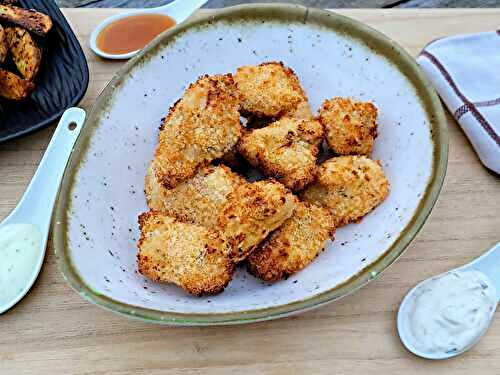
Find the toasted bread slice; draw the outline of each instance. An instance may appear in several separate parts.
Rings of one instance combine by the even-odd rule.
[[[7,35],[4,28],[0,25],[0,64],[2,64],[5,60],[7,56],[8,52]]]
[[[11,100],[21,100],[27,97],[33,90],[35,86],[32,82],[23,79],[19,77],[15,74],[2,69],[0,69],[0,97],[2,97]]]
[[[35,77],[39,69],[41,61],[41,51],[28,31],[20,27],[9,27],[5,29],[7,37],[7,43],[14,62],[19,72],[27,80],[32,81]]]
[[[0,5],[0,21],[6,21],[20,26],[36,34],[43,36],[47,34],[51,29],[53,25],[51,18],[47,15],[31,9],[26,9],[10,5]]]

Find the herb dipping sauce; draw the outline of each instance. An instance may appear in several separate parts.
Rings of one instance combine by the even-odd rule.
[[[434,354],[460,352],[468,348],[478,340],[488,328],[498,302],[497,292],[494,286],[487,276],[481,272],[473,270],[457,270],[432,278],[418,286],[411,296],[405,317],[407,328],[408,338],[416,349],[424,353]]]

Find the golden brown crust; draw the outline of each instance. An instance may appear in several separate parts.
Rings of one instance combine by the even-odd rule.
[[[41,61],[41,52],[40,50],[31,36],[28,31],[20,27],[10,27],[6,29],[8,46],[14,62],[18,70],[26,80],[32,81],[36,75],[39,69]]]
[[[35,87],[33,83],[27,80],[22,79],[13,73],[0,69],[0,96],[10,100],[21,100],[25,98],[32,92]]]
[[[326,138],[330,147],[339,155],[370,155],[372,151],[374,140],[377,135],[377,109],[371,102],[361,102],[355,101],[349,98],[337,98],[326,100],[322,105],[319,111],[319,120],[325,128]]]
[[[154,174],[152,165],[149,168],[146,177],[145,189],[146,197],[150,209],[163,212],[170,216],[175,217],[181,221],[209,227],[214,227],[217,221],[218,215],[227,199],[227,196],[241,184],[246,183],[243,178],[234,173],[227,167],[223,165],[217,166],[209,166],[201,168],[195,176],[172,189],[167,189],[162,186]]]
[[[272,181],[260,181],[251,184],[247,183],[240,186],[230,193],[218,219],[218,228],[231,242],[233,249],[232,257],[236,262],[244,260],[268,234],[277,228],[292,215],[296,205],[296,198],[280,183]]]
[[[240,116],[238,111],[239,105],[239,99],[232,76],[228,75],[206,76],[202,77],[188,88],[182,98],[171,109],[160,131],[159,141],[155,155],[155,173],[157,177],[166,188],[172,188],[191,177],[197,172],[198,168],[209,163],[213,160],[221,157],[237,143],[241,134]]]
[[[313,261],[324,247],[326,241],[333,238],[335,231],[335,220],[328,210],[303,202],[299,202],[293,215],[284,224],[272,233],[247,259],[248,271],[255,276],[266,281],[277,281],[303,269]]]
[[[275,178],[289,188],[295,191],[303,189],[308,184],[313,181],[317,170],[316,159],[318,152],[318,145],[323,137],[323,128],[317,120],[301,120],[289,118],[282,119],[262,129],[257,129],[245,134],[241,139],[238,145],[238,150],[254,167],[259,168],[268,176]]]
[[[234,264],[229,257],[231,247],[218,232],[197,225],[182,223],[162,213],[152,211],[139,215],[139,223],[141,234],[138,244],[139,252],[137,256],[139,272],[154,281],[174,283],[194,295],[198,296],[216,294],[222,292],[232,278],[235,268]]]
[[[7,56],[8,52],[8,48],[7,39],[6,33],[1,24],[0,26],[0,64],[2,64],[5,60]]]
[[[288,112],[284,113],[282,117],[287,117],[296,119],[307,120],[313,120],[314,118],[309,103],[307,99],[304,94],[304,100],[299,103],[296,108]],[[246,129],[257,129],[265,127],[273,123],[279,119],[271,117],[260,117],[253,115],[249,115],[247,118]]]
[[[303,100],[299,102],[296,108],[288,112],[283,115],[285,117],[289,117],[297,119],[308,120],[312,120],[314,117],[309,103],[307,98],[304,93],[303,96]]]
[[[305,200],[313,204],[319,205],[329,209],[335,217],[338,227],[359,220],[383,201],[389,195],[389,183],[379,163],[364,156],[343,156],[329,159],[320,166],[317,181],[306,189],[302,195]]]
[[[53,26],[51,18],[47,15],[31,9],[26,9],[10,5],[0,5],[0,20],[16,24],[36,34],[43,35],[47,34]]]
[[[238,68],[234,78],[241,97],[241,111],[243,115],[254,115],[258,117],[278,117],[297,108],[298,104],[304,100],[305,96],[304,92],[296,75],[292,69],[285,67],[282,62],[268,62],[255,66],[243,66]]]

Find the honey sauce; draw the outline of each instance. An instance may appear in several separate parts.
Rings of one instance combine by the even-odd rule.
[[[144,47],[160,33],[176,25],[176,21],[166,15],[154,14],[144,14],[127,17],[113,22],[105,27],[99,34],[96,41],[99,49],[106,53],[114,55],[124,54],[142,49]]]

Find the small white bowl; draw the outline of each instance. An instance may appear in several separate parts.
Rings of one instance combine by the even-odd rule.
[[[115,21],[133,16],[148,14],[156,14],[169,16],[171,18],[176,22],[176,25],[181,23],[187,19],[193,13],[207,2],[207,0],[191,0],[187,1],[183,0],[177,0],[160,7],[133,10],[128,12],[111,16],[100,23],[92,32],[89,39],[90,47],[94,53],[103,58],[117,60],[129,59],[136,55],[141,50],[136,50],[128,53],[120,54],[108,54],[100,49],[97,44],[97,39],[102,30]]]

